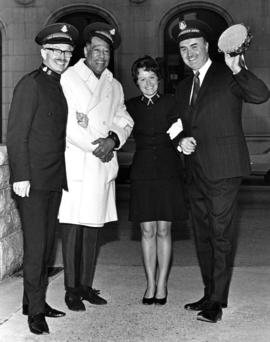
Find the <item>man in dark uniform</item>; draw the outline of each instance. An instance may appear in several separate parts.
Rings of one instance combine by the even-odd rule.
[[[71,25],[63,23],[56,23],[42,29],[34,39],[41,47],[41,54],[43,62],[39,69],[24,76],[15,87],[9,115],[7,134],[7,144],[11,176],[11,182],[17,202],[22,224],[24,244],[23,274],[24,278],[23,313],[28,315],[28,323],[31,332],[37,334],[50,333],[45,317],[61,317],[66,313],[53,309],[45,302],[46,290],[48,283],[48,263],[53,250],[58,211],[61,198],[62,188],[67,188],[64,154],[65,150],[65,137],[67,117],[67,104],[60,83],[60,77],[68,66],[74,47],[74,43],[78,36],[76,28]]]
[[[204,284],[204,297],[198,301],[186,304],[184,309],[198,311],[197,319],[208,322],[216,322],[222,318],[222,307],[227,307],[228,295],[231,273],[232,256],[235,233],[233,221],[239,189],[242,177],[248,175],[250,171],[250,163],[248,151],[243,131],[241,118],[243,102],[258,103],[265,102],[269,97],[269,90],[262,80],[258,79],[253,73],[242,66],[240,55],[232,56],[225,54],[225,65],[212,62],[208,53],[211,30],[207,24],[197,19],[179,23],[174,30],[174,36],[179,45],[181,57],[186,65],[193,71],[193,75],[183,80],[176,89],[177,109],[180,114],[184,129],[180,140],[179,145],[185,155],[186,166],[189,177],[190,202],[196,250]]]

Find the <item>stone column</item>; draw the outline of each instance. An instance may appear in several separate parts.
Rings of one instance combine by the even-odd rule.
[[[21,267],[23,258],[23,243],[21,227],[19,216],[14,200],[11,197],[11,191],[9,183],[9,171],[6,145],[0,145],[0,281],[6,276],[10,275]]]

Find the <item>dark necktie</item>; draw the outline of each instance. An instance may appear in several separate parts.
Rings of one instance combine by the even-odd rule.
[[[198,71],[194,74],[193,81],[193,91],[190,103],[190,105],[192,108],[195,104],[196,100],[197,99],[200,87],[199,71]]]

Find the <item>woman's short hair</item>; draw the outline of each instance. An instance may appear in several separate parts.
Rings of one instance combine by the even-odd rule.
[[[145,56],[137,59],[133,64],[131,70],[133,80],[136,85],[137,85],[139,69],[143,69],[146,71],[151,71],[155,73],[157,76],[159,81],[162,77],[161,76],[161,70],[159,65],[155,59],[150,56],[146,55]]]

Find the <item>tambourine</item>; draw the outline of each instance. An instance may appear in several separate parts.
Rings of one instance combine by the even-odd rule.
[[[219,38],[218,43],[218,51],[221,52],[228,54],[232,57],[235,56],[243,54],[247,50],[250,45],[252,38],[252,36],[250,30],[243,24],[236,24],[231,26],[224,31]]]

